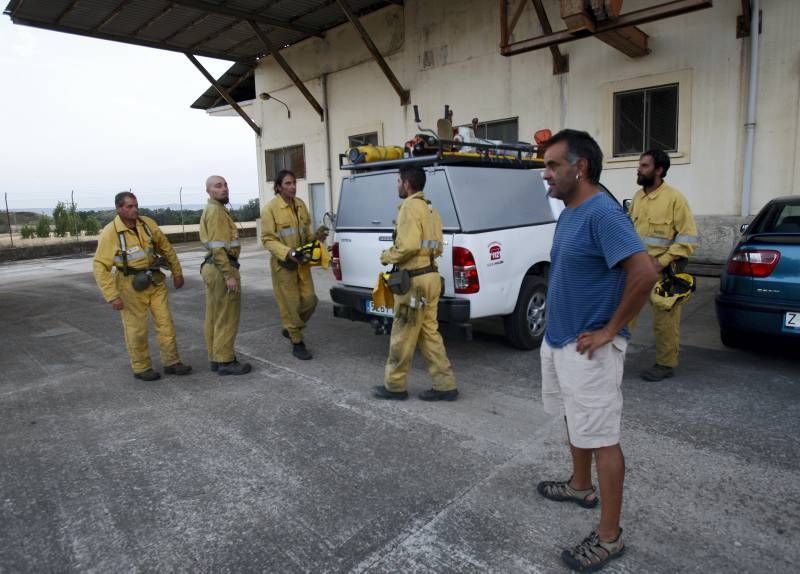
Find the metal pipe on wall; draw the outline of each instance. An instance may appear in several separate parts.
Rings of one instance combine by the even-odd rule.
[[[758,65],[760,0],[752,0],[750,18],[750,47],[749,78],[747,114],[745,126],[746,132],[746,138],[743,175],[741,205],[741,216],[746,217],[750,215],[753,173],[754,141],[756,124],[758,81]]]
[[[331,159],[329,117],[328,103],[327,82],[327,74],[323,73],[321,76],[322,104],[323,110],[323,118],[325,137],[325,160],[326,164],[325,173],[325,179],[328,195],[329,211],[334,212],[332,184]]]

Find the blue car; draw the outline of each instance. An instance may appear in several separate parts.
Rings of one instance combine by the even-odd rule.
[[[743,236],[732,251],[720,281],[720,290],[716,298],[716,309],[722,342],[727,346],[740,346],[749,338],[753,340],[766,334],[800,341],[800,197],[794,196],[775,199],[766,204],[750,225],[742,225]]]

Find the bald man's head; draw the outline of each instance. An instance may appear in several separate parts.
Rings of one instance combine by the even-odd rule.
[[[229,202],[229,194],[228,185],[225,179],[221,176],[215,175],[210,175],[206,181],[206,191],[211,198],[225,204]]]

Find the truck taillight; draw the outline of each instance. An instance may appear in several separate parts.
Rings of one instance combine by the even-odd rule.
[[[342,280],[341,264],[340,260],[339,247],[339,243],[338,241],[333,244],[332,249],[332,255],[330,265],[334,276],[338,282]]]
[[[780,258],[780,252],[773,250],[743,250],[734,252],[727,265],[727,272],[732,275],[741,275],[761,278],[769,276],[773,271],[777,264]]]
[[[452,254],[454,285],[455,292],[464,294],[477,293],[480,288],[476,263],[472,253],[468,249],[461,247],[453,247]]]

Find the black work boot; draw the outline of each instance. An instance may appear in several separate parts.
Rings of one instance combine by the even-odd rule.
[[[190,373],[193,367],[186,365],[179,361],[171,365],[164,367],[164,372],[165,374],[181,376],[186,375]]]
[[[408,391],[391,392],[382,385],[373,387],[373,396],[376,398],[388,400],[406,400],[408,397]]]
[[[236,360],[225,363],[218,363],[218,367],[217,372],[219,376],[236,375],[243,375],[249,373],[252,368],[250,363],[241,363]]]
[[[210,361],[209,363],[209,367],[212,372],[217,372],[219,367],[219,364],[221,363],[214,361]]]
[[[641,373],[640,375],[643,380],[653,382],[657,382],[674,376],[674,368],[658,364],[656,364]]]
[[[282,329],[281,333],[284,338],[290,339],[290,335],[287,329],[283,328],[285,329]]]
[[[295,357],[301,360],[308,360],[312,359],[312,356],[305,346],[304,342],[293,343],[293,348],[292,353]]]
[[[429,389],[421,393],[418,398],[425,401],[456,401],[460,392],[456,389],[445,391],[441,391],[433,389]]]
[[[144,371],[138,373],[134,373],[134,378],[145,381],[154,381],[160,379],[161,377],[160,373],[156,372],[151,368]]]

